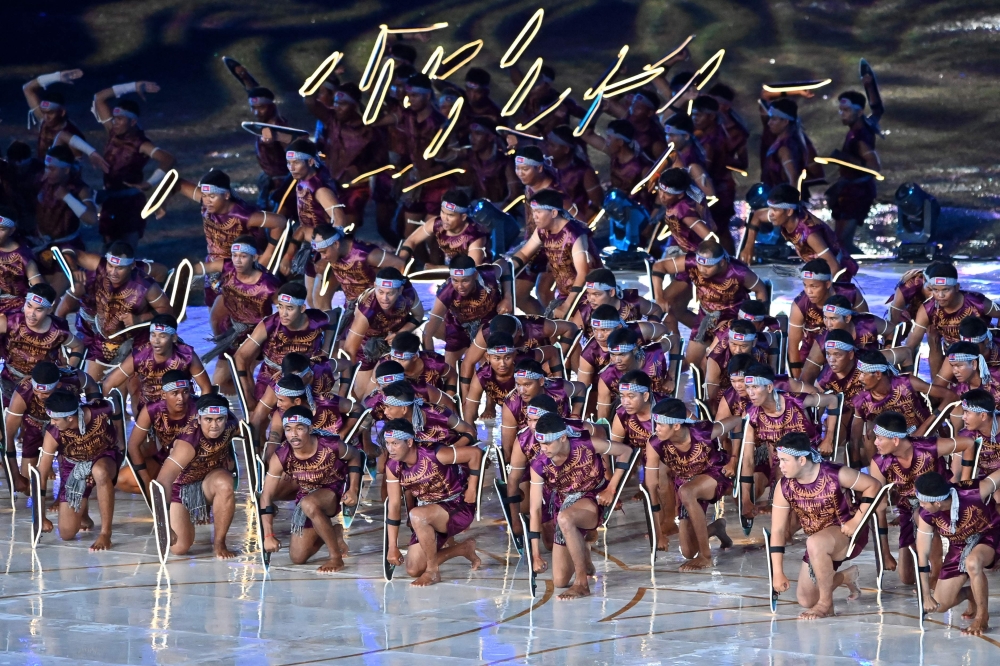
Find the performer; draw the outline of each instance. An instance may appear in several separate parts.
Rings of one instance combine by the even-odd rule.
[[[978,480],[1000,469],[1000,427],[996,414],[996,402],[991,394],[983,389],[973,389],[962,394],[962,415],[963,427],[959,432],[960,437],[981,438],[983,448],[979,454],[979,467]],[[962,481],[971,480],[974,464],[974,458],[977,454],[974,449],[964,452],[962,463]],[[1000,495],[994,494],[994,501]]]
[[[607,341],[610,358],[610,364],[601,372],[598,386],[597,409],[598,418],[610,418],[616,398],[620,395],[620,384],[623,380],[623,376],[633,371],[642,371],[652,379],[652,391],[655,399],[660,399],[673,393],[676,378],[670,372],[670,361],[660,345],[655,343],[640,347],[638,333],[628,328],[621,328],[612,332]]]
[[[750,133],[745,120],[732,108],[735,100],[735,91],[726,84],[718,83],[708,89],[708,95],[718,103],[718,116],[725,132],[726,141],[725,145],[728,155],[727,166],[743,171],[747,170],[749,163],[747,144]],[[718,196],[723,199],[723,192],[719,192]]]
[[[312,431],[312,413],[307,406],[297,405],[286,410],[281,420],[285,440],[270,458],[260,498],[263,546],[267,552],[276,552],[281,546],[274,533],[275,500],[283,475],[290,477],[296,483],[295,506],[292,516],[289,552],[292,564],[304,564],[325,544],[330,557],[317,568],[320,573],[336,572],[344,568],[343,558],[348,551],[341,524],[331,522],[341,511],[343,506],[358,506],[361,474],[360,457],[355,448],[334,436],[322,435]]]
[[[170,488],[169,527],[172,531],[171,554],[186,555],[194,542],[196,525],[213,523],[213,552],[216,559],[233,559],[238,555],[227,547],[226,537],[235,512],[235,497],[232,470],[234,452],[231,439],[239,433],[238,422],[229,411],[227,399],[215,393],[200,397],[196,404],[198,415],[175,439],[156,479],[165,489]]]
[[[842,330],[848,333],[859,351],[882,351],[881,339],[887,340],[891,338],[889,326],[886,321],[869,313],[858,313],[852,308],[851,301],[845,296],[835,294],[828,297],[823,306],[823,330],[818,333],[799,376],[804,381],[811,382],[821,373],[824,364],[825,342],[833,331]],[[894,364],[899,363],[904,372],[911,372],[913,368],[912,357],[909,348],[902,347],[895,349],[887,349],[886,357]]]
[[[781,593],[791,586],[783,570],[785,544],[792,513],[808,536],[806,543],[807,551],[800,569],[796,593],[799,604],[806,609],[798,618],[810,620],[833,616],[834,612],[833,591],[842,585],[849,589],[848,602],[857,599],[862,592],[857,584],[858,571],[855,565],[841,572],[837,571],[843,563],[857,556],[867,544],[869,526],[860,524],[864,512],[850,501],[847,490],[853,491],[862,507],[873,500],[880,487],[878,482],[870,476],[847,467],[825,461],[813,447],[809,436],[802,432],[790,432],[778,441],[777,452],[782,478],[775,488],[772,504],[772,529],[769,556],[772,562],[774,591]],[[861,532],[854,544],[854,551],[846,552],[851,535],[860,528]]]
[[[502,446],[505,458],[509,460],[511,450],[518,431],[525,426],[527,417],[527,405],[537,395],[546,394],[553,398],[559,406],[559,416],[580,418],[583,410],[586,390],[583,384],[562,379],[546,377],[540,364],[531,358],[518,361],[515,366],[515,389],[509,393],[502,405]]]
[[[426,404],[419,398],[410,383],[403,378],[381,388],[382,395],[377,397],[381,404],[381,414],[386,419],[403,419],[411,423],[413,432],[418,444],[425,447],[433,447],[437,445],[460,446],[476,445],[477,439],[477,431],[475,427],[460,418],[448,408]],[[374,401],[365,403],[365,407],[375,409],[378,405]]]
[[[171,370],[180,370],[193,377],[203,396],[212,392],[212,385],[201,361],[191,346],[181,341],[177,335],[177,321],[171,314],[156,315],[151,321],[146,335],[137,335],[130,354],[107,375],[102,383],[102,391],[106,397],[114,387],[124,387],[132,397],[133,409],[140,410],[143,406],[161,399],[162,374]],[[129,383],[131,377],[136,377],[137,391]]]
[[[434,337],[441,338],[444,332],[446,363],[453,368],[469,347],[479,330],[497,315],[511,313],[513,309],[508,281],[503,281],[501,267],[491,264],[477,266],[473,257],[461,254],[452,261],[449,270],[450,278],[437,295],[423,333],[423,344],[426,349],[434,349]]]
[[[124,460],[123,441],[113,422],[123,418],[107,400],[81,404],[78,395],[66,390],[54,390],[45,401],[45,410],[50,421],[45,431],[38,468],[41,493],[44,498],[47,479],[52,470],[53,460],[57,454],[61,456],[59,463],[60,488],[57,500],[59,504],[59,536],[64,541],[74,540],[79,530],[87,531],[94,526],[88,512],[88,497],[96,487],[101,520],[99,537],[90,545],[91,552],[110,549],[115,499],[114,490],[119,468]],[[54,526],[42,513],[42,532],[51,532]]]
[[[397,333],[407,331],[411,332],[420,326],[424,318],[423,307],[411,283],[395,267],[385,267],[377,272],[374,287],[370,288],[359,297],[354,316],[343,347],[353,364],[359,364],[356,384],[363,387],[368,385],[370,374],[377,362],[385,353]]]
[[[476,364],[483,360],[486,353],[488,337],[495,332],[501,332],[511,335],[515,346],[521,352],[534,349],[541,349],[543,356],[543,365],[547,366],[551,375],[562,375],[564,370],[561,355],[555,345],[575,339],[579,331],[577,325],[569,321],[549,319],[538,315],[526,315],[498,314],[480,328],[476,334],[462,361],[461,372],[462,383],[467,385],[475,372]],[[505,278],[510,276],[501,276],[501,282]]]
[[[602,205],[604,194],[597,172],[590,162],[585,149],[573,134],[573,130],[568,125],[557,125],[546,135],[545,154],[552,162],[551,166],[556,173],[555,179],[559,184],[559,188],[570,202],[569,210],[579,219],[592,220]]]
[[[517,148],[514,156],[516,176],[522,185],[524,193],[524,241],[530,240],[535,231],[536,223],[531,204],[537,193],[547,190],[561,191],[556,172],[549,167],[541,149],[533,144]],[[517,300],[522,310],[529,314],[541,314],[543,310],[543,303],[548,303],[546,290],[552,277],[548,274],[548,260],[544,252],[540,252],[529,265],[520,265],[515,272],[515,286],[517,290]],[[530,292],[536,285],[539,299],[532,297]],[[566,197],[561,197],[565,204],[572,205],[565,201]]]
[[[497,134],[496,127],[499,117],[499,110],[496,119],[483,116],[472,116],[469,120],[470,149],[466,158],[470,173],[467,182],[471,182],[474,198],[486,199],[502,207],[506,205],[522,192],[523,188],[515,173],[513,160],[504,150]],[[470,104],[470,98],[466,95],[466,103]]]
[[[666,136],[662,127],[656,117],[656,110],[661,106],[661,100],[655,91],[648,88],[640,88],[629,96],[631,101],[627,104],[619,103],[613,98],[603,98],[601,108],[620,120],[626,120],[632,127],[634,140],[640,148],[645,157],[652,161],[658,159],[667,148]]]
[[[953,372],[955,383],[951,388],[952,392],[959,396],[971,389],[985,389],[993,396],[995,400],[1000,401],[1000,370],[992,370],[988,365],[984,357],[979,352],[978,346],[971,342],[962,342],[953,343],[948,349],[946,358]]]
[[[664,311],[659,305],[638,295],[638,289],[619,289],[614,272],[606,268],[599,268],[588,272],[584,286],[584,295],[572,316],[572,321],[583,329],[583,336],[589,339],[595,334],[591,322],[593,312],[600,306],[610,305],[616,309],[621,320],[627,322],[639,321],[644,318],[658,320],[663,317]]]
[[[679,568],[683,573],[713,566],[708,538],[714,536],[719,539],[723,550],[732,547],[732,541],[726,533],[726,522],[724,518],[718,518],[708,525],[706,514],[707,506],[718,501],[732,490],[732,480],[723,474],[723,468],[728,458],[727,453],[719,449],[714,441],[740,425],[743,418],[734,416],[722,421],[696,421],[687,418],[687,409],[681,400],[669,398],[656,404],[652,411],[654,434],[646,444],[645,483],[651,497],[659,498],[659,474],[662,467],[666,472],[665,482],[673,482],[678,505],[676,509],[680,518],[681,551],[686,560]],[[653,513],[660,513],[659,504],[653,506]],[[659,530],[659,522],[654,520],[654,529]]]
[[[439,259],[439,255],[443,255],[445,265],[450,266],[456,257],[465,256],[473,259],[475,265],[482,265],[489,260],[489,251],[487,244],[490,234],[468,217],[470,203],[469,196],[460,190],[450,190],[442,196],[440,213],[438,217],[424,223],[409,235],[396,255],[407,262],[414,255],[414,251],[433,241],[437,251],[427,252],[429,259],[427,268],[431,267],[430,259]]]
[[[664,207],[664,218],[658,224],[654,233],[666,226],[670,233],[666,243],[666,249],[677,247],[684,253],[696,252],[700,243],[717,230],[704,203],[704,193],[694,182],[690,174],[683,168],[672,167],[667,169],[659,176],[656,192],[656,205]],[[743,263],[749,263],[745,258]]]
[[[899,561],[892,557],[889,547],[886,508],[881,506],[876,510],[885,569],[890,571],[897,570],[902,584],[911,585],[915,583],[915,572],[912,559],[904,550],[916,544],[916,525],[919,506],[914,487],[917,478],[930,471],[938,473],[946,480],[952,478],[945,456],[963,457],[966,452],[974,452],[974,438],[965,436],[953,438],[911,437],[912,428],[907,426],[905,416],[896,412],[884,411],[875,420],[875,445],[877,452],[869,469],[871,476],[881,484],[892,482],[897,500],[896,506],[899,517]],[[940,538],[935,538],[932,579],[937,582],[942,562]]]
[[[753,250],[760,223],[765,219],[779,229],[783,239],[789,242],[803,262],[809,262],[814,259],[822,259],[828,264],[828,273],[835,280],[851,281],[858,271],[858,264],[840,245],[833,230],[806,208],[800,193],[794,185],[783,183],[773,187],[768,194],[768,208],[759,210],[752,216],[747,228],[743,251],[740,258],[747,263],[752,263]]]
[[[485,69],[473,67],[467,70],[464,82],[464,96],[471,116],[478,116],[489,120],[491,125],[495,126],[500,122],[501,114],[501,108],[490,98],[491,86],[491,75]]]
[[[391,418],[386,422],[383,436],[389,459],[386,464],[386,484],[399,484],[390,487],[386,517],[389,545],[387,559],[390,564],[400,565],[405,563],[398,547],[398,540],[403,492],[407,492],[417,501],[417,506],[407,511],[407,521],[412,533],[405,561],[407,574],[415,579],[412,584],[416,586],[426,586],[441,582],[440,565],[453,557],[462,556],[469,560],[472,570],[477,570],[481,562],[475,551],[475,540],[470,538],[458,544],[446,545],[471,525],[476,513],[476,477],[481,473],[482,451],[474,446],[457,447],[444,445],[429,448],[415,443],[413,426],[407,419]]]
[[[140,476],[137,481],[128,468],[119,475],[118,487],[126,492],[139,492],[138,482],[147,488],[158,475],[176,439],[193,421],[197,421],[198,413],[192,391],[194,385],[189,374],[181,370],[169,370],[161,376],[160,399],[145,404],[135,418],[134,426],[128,438],[127,455],[133,468]]]
[[[601,373],[611,361],[608,340],[612,333],[622,328],[629,328],[637,334],[638,344],[645,345],[666,335],[667,327],[660,323],[635,321],[624,322],[619,312],[612,304],[604,304],[594,309],[589,319],[592,336],[589,340],[581,341],[582,350],[579,359],[577,378],[586,385],[590,385],[592,377]],[[671,338],[664,338],[661,344],[666,343],[668,353],[674,344]]]
[[[849,450],[851,462],[863,460],[863,452],[850,437],[854,413],[853,401],[864,389],[861,372],[858,366],[857,358],[858,350],[853,337],[847,330],[835,329],[829,332],[823,344],[824,350],[825,365],[815,383],[821,392],[843,393],[844,403],[841,419],[841,429],[838,433],[835,427],[836,419],[834,415],[828,415],[823,440],[818,449],[823,456],[830,457],[834,452],[835,437],[841,441],[847,442],[853,447]]]
[[[309,409],[312,416],[311,430],[326,437],[339,437],[347,433],[358,415],[353,413],[353,400],[335,395],[327,397],[313,396],[310,389],[298,375],[283,375],[274,388],[275,394],[275,407],[264,411],[271,414],[270,427],[264,459],[269,459],[272,444],[281,443],[283,430],[282,419],[288,410],[296,406],[303,406]],[[251,423],[257,430],[263,439],[262,424]],[[258,410],[253,415],[257,416]]]
[[[601,508],[612,503],[615,489],[623,474],[617,463],[609,482],[603,456],[611,456],[624,464],[633,450],[625,444],[607,441],[606,446],[596,446],[589,433],[568,427],[562,416],[550,412],[539,418],[535,427],[535,439],[540,445],[540,451],[530,463],[530,521],[527,547],[533,548],[534,572],[540,573],[548,569],[538,543],[543,521],[543,503],[547,489],[554,506],[556,527],[553,550],[553,582],[556,587],[569,588],[558,597],[563,600],[590,596],[588,578],[595,570],[585,538],[586,533],[597,528],[601,522]]]
[[[404,139],[405,153],[413,167],[404,178],[413,183],[428,178],[444,171],[438,159],[424,157],[424,153],[446,121],[446,117],[432,105],[433,88],[430,78],[423,73],[414,73],[407,78],[405,85],[405,95],[409,102],[409,107],[396,109],[396,126]],[[444,178],[430,182],[402,200],[406,221],[422,222],[437,213],[441,206],[441,196],[454,185],[452,178]]]
[[[805,263],[800,272],[803,289],[793,300],[789,311],[788,330],[788,366],[792,375],[798,377],[805,366],[805,359],[812,349],[814,341],[823,328],[823,307],[827,299],[833,295],[843,296],[850,301],[852,310],[859,313],[868,312],[868,306],[860,289],[850,282],[835,282],[828,265],[824,260],[817,258]]]
[[[699,140],[695,135],[695,127],[690,117],[685,113],[676,113],[664,121],[667,142],[673,143],[674,149],[668,157],[667,165],[671,168],[681,168],[688,172],[694,185],[707,196],[715,196],[716,192],[708,171],[708,165],[705,152]],[[730,247],[726,248],[732,250],[731,242],[721,241]]]
[[[760,147],[761,157],[761,178],[765,186],[770,189],[780,185],[786,185],[797,188],[801,175],[811,164],[815,149],[802,127],[798,105],[793,99],[781,98],[768,102],[774,94],[764,91],[759,102],[760,115],[764,130]],[[800,93],[804,96],[811,96],[811,93]]]
[[[620,190],[629,196],[633,189],[651,169],[653,165],[652,159],[646,155],[635,138],[634,128],[628,120],[612,120],[607,126],[603,137],[598,136],[591,124],[581,137],[591,147],[607,155],[610,159],[610,179],[612,188]],[[629,198],[645,203],[648,198],[644,190]]]
[[[56,82],[71,85],[84,74],[80,68],[41,75],[25,83],[22,89],[29,108],[29,130],[32,123],[38,123],[37,158],[41,161],[55,144],[64,142],[78,154],[85,154],[96,168],[107,172],[108,166],[102,157],[86,142],[84,133],[70,120],[65,98],[59,91],[47,89]]]
[[[965,601],[969,604],[962,617],[972,622],[961,632],[966,635],[981,635],[988,627],[988,582],[984,571],[993,567],[1000,542],[1000,517],[990,497],[996,493],[1000,479],[1000,472],[995,472],[970,487],[956,486],[936,472],[927,472],[915,480],[915,491],[920,507],[917,529],[916,550],[919,559],[918,574],[923,579],[923,610],[928,613],[943,612]],[[929,579],[931,538],[936,534],[948,539],[949,545],[936,587],[932,590]]]
[[[88,403],[101,398],[100,387],[81,370],[70,367],[61,367],[50,361],[40,360],[33,366],[30,375],[20,380],[9,395],[9,408],[5,410],[5,453],[14,476],[12,483],[16,491],[29,494],[28,466],[38,466],[39,452],[42,446],[46,428],[50,421],[45,409],[45,401],[55,390],[65,390],[76,395],[84,392]],[[18,435],[21,442],[21,466],[19,471],[16,459],[17,454],[15,442]]]
[[[518,271],[540,252],[544,252],[556,284],[556,301],[549,305],[554,318],[563,319],[571,303],[571,297],[582,291],[588,272],[601,266],[599,254],[586,226],[574,219],[570,219],[562,207],[562,196],[554,190],[543,190],[535,194],[531,203],[532,215],[536,229],[523,247],[511,257]],[[523,302],[518,294],[518,304]]]
[[[732,320],[730,324],[726,342],[718,344],[710,351],[705,361],[705,393],[710,405],[717,405],[720,398],[720,394],[731,386],[727,369],[731,357],[738,354],[749,354],[757,363],[768,364],[770,344],[765,337],[766,333],[759,336],[753,323],[745,320]]]
[[[0,208],[0,313],[7,314],[13,313],[22,309],[29,286],[44,282],[30,249],[14,237],[17,226],[13,210],[6,208]]]
[[[519,350],[514,344],[513,338],[510,334],[498,331],[491,333],[487,341],[485,361],[473,376],[470,385],[463,392],[463,413],[470,416],[470,421],[474,421],[479,412],[482,395],[486,393],[487,401],[484,413],[488,419],[493,413],[496,405],[501,405],[516,387],[514,367],[516,363],[525,359],[542,361],[542,352],[538,349]]]
[[[702,364],[710,336],[720,323],[737,318],[740,304],[753,293],[756,299],[766,302],[769,297],[766,285],[753,270],[739,260],[730,258],[720,243],[714,240],[704,240],[699,243],[695,252],[690,252],[682,257],[668,257],[653,264],[654,292],[657,301],[675,319],[692,330],[686,354],[689,363]],[[693,286],[699,305],[698,313],[692,313],[687,306]],[[668,273],[675,279],[664,289],[663,280]],[[657,276],[660,280],[659,290],[655,285]]]
[[[293,135],[264,127],[255,141],[255,155],[261,171],[257,178],[258,195],[257,208],[283,215],[289,215],[295,210],[291,202],[287,202],[282,209],[278,211],[278,206],[293,182],[287,168],[285,156],[287,146],[293,139]],[[274,93],[269,89],[262,86],[239,65],[234,72],[244,86],[250,111],[255,121],[289,128],[290,124],[282,115],[277,106]]]
[[[711,208],[713,218],[722,235],[722,239],[729,238],[728,249],[733,250],[730,229],[730,222],[735,213],[736,184],[729,166],[732,158],[729,146],[729,138],[719,116],[720,105],[716,99],[708,95],[699,95],[692,103],[691,119],[693,124],[695,140],[702,146],[705,154],[705,169],[714,187],[718,200]]]
[[[241,344],[234,358],[238,376],[235,380],[241,382],[248,404],[248,408],[252,410],[269,385],[273,386],[280,375],[281,364],[285,355],[291,352],[303,353],[310,357],[316,355],[321,349],[324,328],[329,324],[328,316],[321,311],[306,308],[306,288],[300,283],[293,282],[283,285],[277,292],[277,312],[267,317],[258,323],[249,337]],[[264,359],[253,385],[250,381],[249,374],[257,362],[258,357]]]
[[[143,192],[157,186],[176,161],[173,155],[155,145],[148,139],[139,123],[140,107],[132,100],[120,99],[112,106],[109,101],[129,93],[146,94],[159,92],[160,88],[155,82],[138,81],[116,85],[97,92],[94,97],[94,115],[109,133],[103,156],[109,167],[104,177],[104,190],[100,195],[103,199],[99,219],[99,231],[108,249],[115,241],[125,241],[135,249],[144,234],[146,221],[140,216],[146,201]],[[146,179],[143,175],[143,168],[152,158],[157,164],[157,169]]]

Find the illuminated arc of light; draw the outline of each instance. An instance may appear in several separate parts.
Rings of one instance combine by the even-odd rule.
[[[573,136],[578,137],[582,136],[593,119],[603,99],[603,90],[595,97],[591,106],[578,125],[573,131]]]
[[[350,183],[346,183],[341,186],[345,189],[383,171],[396,169],[395,165],[390,164],[362,174],[350,181]]]
[[[696,36],[694,33],[685,39],[675,50],[665,56],[655,63],[648,64],[643,67],[643,70],[651,70],[661,66],[668,60],[672,58],[681,52],[691,43]]]
[[[363,124],[370,125],[376,121],[380,112],[391,83],[394,69],[394,62],[391,58],[386,60],[381,69],[374,88],[370,96],[363,115]]]
[[[146,219],[157,211],[165,202],[174,186],[179,181],[179,175],[177,169],[170,169],[158,185],[141,211],[141,215],[142,219]]]
[[[717,53],[712,56],[690,79],[664,106],[657,110],[658,114],[664,112],[691,87],[696,79],[713,63],[716,65],[711,74],[696,88],[700,90],[703,85],[714,75],[721,63],[722,58],[725,53],[725,49],[720,49]]]
[[[301,97],[305,97],[314,94],[334,71],[344,54],[338,51],[334,51],[331,55],[327,57],[305,81],[298,91]]]
[[[534,62],[500,113],[502,117],[508,117],[513,115],[524,101],[540,75],[543,60],[540,56]]]
[[[429,182],[455,174],[462,174],[466,173],[466,170],[462,168],[454,168],[452,169],[416,182],[402,189],[402,193],[406,193]]]
[[[464,104],[464,98],[460,97],[457,99],[449,112],[447,125],[439,129],[423,153],[424,160],[429,160],[436,156],[447,140],[450,134],[456,125]]]
[[[714,67],[711,72],[707,74],[701,82],[697,84],[697,89],[702,90],[716,73],[720,67],[725,54],[725,49],[720,49],[717,53],[712,56],[696,73],[695,77],[704,73],[710,64],[714,63]]]
[[[604,208],[601,208],[599,212],[595,216],[587,226],[592,230],[596,230],[598,222],[600,221],[606,212]]]
[[[505,126],[500,125],[496,126],[496,132],[506,132],[531,139],[540,141],[544,140],[543,137],[519,131],[515,129]],[[512,151],[507,154],[512,154]]]
[[[738,168],[730,166],[727,165],[727,169],[734,172],[739,174],[744,177],[748,177],[748,172]]]
[[[797,188],[801,195],[802,189],[802,185],[806,178],[807,174],[807,170],[803,169],[798,179]]]
[[[572,90],[572,88],[567,88],[560,95],[558,99],[550,106],[535,117],[525,124],[518,123],[515,127],[516,130],[526,130],[554,111],[568,97]]]
[[[672,141],[668,146],[665,152],[653,167],[633,189],[630,194],[633,195],[637,194],[661,168],[674,149],[674,145]]]
[[[391,176],[392,179],[397,179],[402,176],[412,168],[414,164],[409,164],[397,173]]]
[[[671,235],[671,231],[669,226],[665,225],[663,229],[659,234],[657,238],[658,241],[662,241],[667,239]]]
[[[435,74],[442,61],[444,50],[442,46],[437,46],[434,50],[421,70],[422,74],[426,75],[430,78],[435,78]]]
[[[515,64],[533,40],[539,31],[544,17],[544,8],[539,8],[532,16],[525,25],[517,37],[500,60],[500,68],[506,68]],[[525,37],[528,30],[533,27],[530,36]],[[515,55],[513,52],[519,45],[520,46]]]
[[[816,83],[797,86],[782,86],[776,87],[765,85],[763,86],[763,90],[773,93],[791,92],[798,91],[806,91],[818,89],[832,83],[832,79],[828,78]]]
[[[525,195],[521,194],[516,198],[502,210],[505,214],[508,212],[525,199]]]
[[[462,46],[440,62],[439,66],[446,66],[460,54],[467,49],[474,48],[473,53],[463,59],[444,74],[440,75],[436,75],[432,77],[442,80],[446,79],[473,60],[479,53],[482,49],[484,43],[482,39],[479,39]]]
[[[384,24],[380,26],[380,30],[367,63],[359,84],[360,91],[367,91],[371,86],[374,73],[380,62],[385,50],[385,44],[388,31],[388,27]]]
[[[847,167],[873,175],[877,180],[882,181],[885,179],[883,175],[876,171],[865,167],[856,165],[833,157],[815,157],[814,161],[820,164],[834,164]]]
[[[386,32],[389,34],[408,34],[428,32],[448,27],[448,22],[439,22],[430,26],[410,28],[396,28],[390,29],[385,26],[380,27],[386,27]]]
[[[607,87],[608,83],[617,73],[623,62],[625,56],[630,47],[626,44],[620,50],[617,56],[617,60],[605,76],[601,83],[595,88],[588,88],[583,94],[583,99],[587,101],[591,100]]]
[[[712,195],[706,197],[707,206],[710,207],[717,203],[720,199],[716,196]]]
[[[623,94],[632,90],[646,85],[654,80],[665,72],[664,68],[660,67],[655,69],[637,74],[617,82],[608,85],[604,90],[604,97],[609,98]]]

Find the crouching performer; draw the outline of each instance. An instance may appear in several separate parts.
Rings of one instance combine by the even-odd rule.
[[[477,570],[481,562],[475,551],[475,539],[469,539],[457,544],[452,540],[471,525],[475,516],[477,483],[475,478],[481,473],[482,450],[474,446],[439,445],[432,448],[421,446],[414,440],[414,429],[409,420],[396,418],[387,421],[382,434],[389,459],[386,464],[386,482],[388,486],[388,507],[386,516],[389,544],[387,559],[390,564],[399,565],[405,563],[397,544],[403,492],[408,492],[416,501],[416,506],[408,510],[408,524],[412,532],[405,560],[407,574],[414,578],[413,586],[428,586],[441,581],[439,567],[448,560],[461,555],[470,561],[472,570]]]
[[[330,521],[341,513],[342,505],[356,506],[358,502],[361,469],[359,452],[336,436],[323,436],[313,432],[313,414],[306,406],[298,405],[286,409],[281,420],[285,440],[270,458],[260,500],[265,551],[276,552],[281,546],[274,534],[275,499],[286,499],[277,495],[285,475],[295,482],[294,496],[295,508],[292,516],[289,554],[293,564],[305,564],[325,543],[330,557],[317,569],[321,573],[337,572],[344,568],[343,558],[348,552],[342,524]]]

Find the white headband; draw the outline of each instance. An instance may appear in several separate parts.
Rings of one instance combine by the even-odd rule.
[[[209,406],[202,409],[198,410],[198,416],[223,416],[228,415],[228,408],[224,406]]]
[[[25,298],[26,302],[30,302],[43,308],[52,307],[53,303],[47,299],[37,294],[33,293],[28,293]]]
[[[128,266],[134,263],[134,258],[128,257],[121,257],[114,255],[108,252],[105,256],[107,263],[114,266]]]
[[[292,415],[283,417],[282,422],[283,427],[292,424],[304,425],[307,427],[311,427],[313,423],[311,419],[303,415],[296,415]]]
[[[641,393],[648,393],[650,389],[642,384],[634,383],[619,383],[619,392],[622,393],[626,392]]]
[[[248,254],[254,256],[258,255],[257,249],[253,245],[245,243],[234,243],[231,247],[231,254],[239,253],[243,253]]]
[[[277,300],[279,303],[291,305],[300,307],[306,305],[306,299],[296,298],[288,294],[279,294]]]
[[[173,382],[163,384],[162,389],[164,393],[173,391],[181,389],[190,388],[190,382],[187,380],[181,379]]]

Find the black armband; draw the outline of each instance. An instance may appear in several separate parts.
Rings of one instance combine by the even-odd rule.
[[[528,541],[533,540],[540,539],[540,533],[538,532],[534,532],[529,530],[527,534]]]
[[[347,418],[351,418],[356,419],[361,417],[364,413],[363,411],[353,411],[347,414]]]
[[[144,463],[136,465],[134,463],[132,466],[135,472],[139,472],[139,471],[147,469],[147,465]]]
[[[877,528],[877,533],[879,536],[888,535],[889,531],[887,527],[883,528],[879,527],[881,528]]]
[[[651,505],[650,508],[651,512],[655,513],[661,511],[661,505],[659,504],[654,504],[656,505]]]
[[[357,466],[351,465],[352,466],[348,466],[348,472],[351,473],[360,473],[363,471],[361,466]]]
[[[804,362],[790,362],[786,365],[788,365],[789,369],[800,369],[804,368]]]
[[[520,257],[515,255],[515,256],[511,257],[511,261],[515,264],[515,269],[520,270],[526,264]]]
[[[768,549],[769,553],[780,553],[785,554],[785,546],[772,546],[768,545]]]
[[[753,483],[754,481],[754,476],[742,476],[742,474],[739,478],[739,482],[742,483]]]
[[[407,323],[411,323],[415,325],[415,326],[419,326],[422,322],[422,321],[418,319],[413,315],[412,314],[406,319]]]
[[[918,573],[930,573],[931,569],[930,565],[925,565],[923,566],[918,566],[917,569]]]
[[[110,415],[110,419],[114,421],[124,421],[124,417],[123,414],[119,413],[113,413]]]
[[[41,488],[39,492],[41,497],[45,497],[46,495],[46,490],[45,488]]]
[[[669,353],[668,356],[668,360],[671,361],[683,361],[685,357],[683,354]]]
[[[81,352],[75,351],[73,351],[68,354],[68,358],[72,359],[73,358],[78,358],[83,359],[85,355]]]
[[[503,500],[506,504],[516,504],[523,501],[522,495],[518,494],[517,495],[505,497]]]
[[[571,398],[571,404],[580,404],[584,402],[585,398],[584,396],[575,396]]]
[[[277,245],[278,241],[278,239],[272,238],[269,234],[267,237],[267,244],[270,245]]]
[[[444,391],[447,393],[452,394],[456,392],[457,390],[457,385],[453,383],[451,384],[446,384],[444,387]]]
[[[513,276],[508,274],[502,274],[500,278],[501,283],[502,282],[513,282]]]
[[[272,503],[272,505],[260,509],[260,515],[277,515],[277,509]]]
[[[481,469],[471,469],[470,467],[468,474],[470,476],[479,476],[481,472]]]
[[[467,439],[471,442],[474,442],[475,440],[474,436],[468,433],[464,432],[457,432],[458,437],[456,440],[456,444],[463,439]]]
[[[554,366],[551,367],[551,372],[557,374],[563,374],[565,367],[561,364],[558,365]]]
[[[667,273],[660,271],[651,271],[651,276],[655,278],[657,277],[662,279],[666,277]]]
[[[862,496],[859,500],[859,504],[862,503],[873,503],[874,501],[874,497],[866,497]]]
[[[967,460],[963,459],[960,464],[964,467],[974,467],[974,461],[970,460]]]
[[[759,225],[749,224],[747,226],[748,230],[752,230],[756,232],[760,230],[760,229]]]
[[[397,256],[401,255],[405,251],[407,254],[407,258],[412,257],[413,253],[413,249],[407,245],[402,245],[397,253]]]
[[[583,291],[583,287],[575,285],[569,288],[570,293],[580,293]]]
[[[625,462],[616,461],[614,464],[614,469],[628,470],[629,468],[629,464]]]
[[[464,385],[470,385],[471,383],[471,378],[469,377],[460,377],[459,382]]]
[[[237,370],[237,377],[247,377],[248,375],[247,371],[243,370]]]
[[[401,520],[397,519],[393,519],[387,518],[385,520],[386,525],[399,527],[401,524]]]

